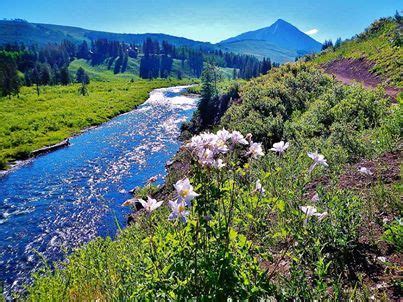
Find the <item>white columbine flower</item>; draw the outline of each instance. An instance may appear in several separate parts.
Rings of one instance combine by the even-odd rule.
[[[289,142],[279,141],[281,142],[275,143],[274,142],[273,147],[269,150],[271,150],[280,154],[284,153],[285,151],[289,146]]]
[[[225,142],[231,138],[231,133],[225,129],[223,127],[223,129],[218,131],[216,135],[218,138],[219,139]]]
[[[357,170],[361,173],[367,175],[373,175],[373,171],[372,173],[368,168],[364,167],[361,167]]]
[[[309,169],[309,173],[311,173],[313,169],[314,169],[317,164],[320,164],[326,167],[328,166],[327,162],[328,161],[324,158],[325,157],[317,152],[313,152],[315,153],[308,152],[307,154],[314,162]]]
[[[186,210],[186,207],[184,201],[169,201],[168,203],[172,211],[168,218],[170,220],[174,220],[178,218],[182,220],[185,224],[187,221],[187,216],[189,215],[189,211]]]
[[[265,192],[265,190],[262,185],[259,179],[258,179],[255,184],[255,192],[257,192],[263,195]]]
[[[193,189],[193,187],[190,183],[189,179],[185,178],[176,182],[174,186],[176,190],[180,200],[185,202],[186,205],[190,205],[190,203],[195,197],[200,196]]]
[[[231,134],[231,140],[234,145],[236,144],[240,144],[245,145],[249,144],[247,140],[244,137],[239,131],[233,131]]]
[[[224,154],[228,152],[229,150],[229,149],[225,141],[221,139],[216,139],[214,143],[211,144],[211,148],[212,148],[214,154],[220,154],[218,153]]]
[[[309,206],[300,206],[300,210],[306,215],[309,217],[315,216],[318,217],[319,222],[320,221],[324,219],[324,218],[328,216],[328,214],[327,212],[319,213],[315,207],[311,206],[307,205]],[[306,220],[305,221],[306,223]]]
[[[263,156],[264,154],[262,146],[260,143],[252,143],[249,148],[248,153],[247,151],[246,155],[250,155],[252,158],[256,159],[260,156]]]
[[[154,199],[149,196],[148,195],[147,201],[145,201],[142,199],[138,199],[138,203],[139,201],[143,207],[144,208],[146,212],[150,213],[162,205],[163,201],[159,201],[159,202],[155,199]]]

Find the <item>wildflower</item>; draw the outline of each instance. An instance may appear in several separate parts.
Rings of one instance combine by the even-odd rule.
[[[328,212],[319,213],[315,207],[311,206],[301,206],[300,209],[305,215],[309,217],[314,216],[316,216],[318,219],[320,221],[327,217],[328,216]],[[307,222],[307,220],[304,221]]]
[[[213,167],[219,170],[222,168],[226,166],[226,164],[224,163],[222,159],[216,159],[218,160],[214,160],[212,164],[212,168]]]
[[[138,202],[140,202],[144,209],[149,213],[150,213],[162,205],[163,201],[159,201],[159,202],[155,199],[154,199],[149,196],[148,195],[147,201],[145,201],[142,199],[138,199]]]
[[[214,154],[219,154],[219,153],[223,154],[227,153],[229,149],[225,141],[220,139],[217,139],[211,144],[211,148]]]
[[[223,129],[218,131],[216,135],[218,139],[219,139],[225,142],[231,138],[231,133],[225,129],[223,127]]]
[[[186,205],[190,205],[190,202],[196,197],[200,195],[193,190],[193,186],[190,183],[189,179],[185,178],[176,182],[174,186],[179,196],[180,200],[185,202]]]
[[[269,150],[271,150],[280,154],[284,153],[285,151],[289,146],[289,142],[279,141],[281,142],[275,143],[274,142],[273,147]]]
[[[300,208],[302,212],[308,216],[313,216],[317,213],[317,209],[315,207],[311,206],[301,206]]]
[[[180,218],[185,224],[187,221],[187,216],[189,215],[189,211],[186,210],[186,206],[184,202],[182,201],[169,201],[168,203],[172,211],[168,218],[170,220],[174,220],[178,218]]]
[[[199,161],[202,166],[208,166],[212,165],[212,164],[214,160],[214,152],[209,149],[202,149],[198,154]]]
[[[233,131],[231,135],[231,140],[233,144],[240,144],[245,145],[249,144],[247,140],[244,137],[239,131]]]
[[[357,170],[361,173],[367,175],[373,175],[373,171],[372,173],[368,168],[364,167],[361,167]]]
[[[265,190],[262,185],[259,179],[258,179],[255,184],[255,188],[254,192],[257,192],[263,195],[265,192]]]
[[[264,154],[262,146],[260,143],[252,143],[249,148],[248,153],[247,151],[246,155],[250,155],[252,158],[256,159],[260,156],[263,156]]]
[[[309,169],[309,173],[311,173],[314,168],[315,168],[317,164],[320,164],[326,167],[328,166],[327,161],[324,157],[324,156],[320,154],[317,152],[312,153],[308,152],[307,154],[314,162]]]

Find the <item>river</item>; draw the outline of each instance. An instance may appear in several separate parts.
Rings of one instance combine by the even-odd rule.
[[[163,182],[166,162],[170,160],[180,147],[178,139],[181,124],[190,119],[196,107],[197,99],[183,95],[185,86],[153,90],[148,100],[137,109],[119,116],[100,126],[72,138],[70,146],[28,161],[0,178],[0,279],[8,296],[11,291],[21,290],[22,284],[29,282],[31,273],[43,264],[42,257],[48,261],[60,260],[64,258],[66,253],[98,236],[115,236],[119,226],[125,226],[127,214],[130,210],[120,205],[131,196],[129,190],[144,183],[152,176],[159,175],[158,182]]]

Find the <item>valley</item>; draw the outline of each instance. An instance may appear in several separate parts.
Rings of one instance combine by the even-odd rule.
[[[361,24],[371,15],[382,16],[379,9],[389,7],[386,3],[367,3],[365,8],[355,3],[285,3],[273,6],[239,1],[233,7],[214,2],[218,9],[206,11],[201,3],[125,3],[114,1],[113,10],[91,0],[76,6],[53,2],[61,24],[71,7],[89,7],[88,19],[97,20],[102,10],[109,16],[101,22],[119,19],[119,30],[125,24],[153,29],[163,23],[169,33],[180,19],[189,38],[159,33],[116,33],[54,24],[47,11],[35,10],[43,22],[31,22],[19,19],[0,20],[0,242],[0,301],[361,301],[397,301],[401,299],[403,266],[401,182],[402,150],[401,128],[402,100],[402,17],[398,11],[393,15],[372,20],[362,32]],[[295,9],[298,13],[298,23],[307,29],[306,33],[274,14],[279,8],[287,21]],[[355,32],[351,38],[323,39],[322,31],[333,37],[344,36],[346,16]],[[200,34],[217,34],[214,43],[196,41]],[[55,150],[41,154],[38,150],[57,144]],[[211,25],[210,30],[202,30],[205,17]],[[244,14],[250,21],[246,27],[240,24]],[[198,17],[183,21],[188,12]],[[142,18],[141,9],[148,10],[147,19]]]

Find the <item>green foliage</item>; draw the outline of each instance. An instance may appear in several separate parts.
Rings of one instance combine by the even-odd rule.
[[[382,238],[397,249],[397,251],[402,252],[403,250],[403,223],[402,219],[396,219],[386,226],[386,229]]]
[[[23,87],[19,98],[0,98],[0,155],[3,161],[8,161],[27,158],[31,152],[44,146],[55,144],[87,127],[100,124],[117,115],[131,110],[147,99],[149,93],[152,89],[182,84],[186,81],[179,81],[170,80],[140,81],[131,82],[123,80],[117,80],[110,82],[92,82],[87,87],[89,95],[81,98],[77,92],[82,83],[66,86],[45,86],[41,88],[41,94],[38,98],[35,87]]]
[[[255,139],[263,142],[267,147],[283,139],[293,139],[302,145],[306,139],[322,139],[334,146],[338,145],[347,151],[351,159],[366,154],[370,151],[367,147],[368,141],[368,129],[375,129],[381,124],[389,123],[390,115],[389,103],[381,90],[370,91],[358,86],[346,86],[337,83],[316,69],[306,64],[300,64],[286,65],[274,70],[267,75],[257,78],[242,86],[240,93],[242,104],[231,106],[222,119],[222,125],[227,128],[240,130],[245,133],[251,132]],[[395,145],[397,137],[388,142]],[[369,139],[374,145],[379,142],[374,139]]]
[[[120,232],[116,239],[98,239],[71,254],[66,262],[56,265],[53,271],[48,268],[36,275],[34,284],[28,288],[28,300],[153,300],[228,300],[331,301],[368,300],[371,296],[383,300],[385,293],[363,285],[367,256],[362,250],[362,230],[368,222],[379,223],[374,217],[380,212],[398,214],[399,195],[382,185],[372,186],[368,193],[347,188],[340,189],[339,182],[346,163],[364,156],[371,157],[397,148],[401,133],[400,106],[390,106],[382,91],[367,91],[360,86],[348,87],[342,86],[310,65],[296,64],[281,67],[236,88],[242,99],[240,103],[232,105],[222,119],[220,125],[246,133],[250,132],[254,141],[262,141],[265,145],[265,156],[254,160],[246,154],[250,145],[237,145],[226,139],[224,143],[229,149],[219,154],[225,167],[218,169],[202,162],[207,143],[200,143],[203,152],[186,148],[177,156],[188,169],[181,171],[173,166],[174,173],[167,176],[168,191],[177,179],[188,176],[198,195],[186,209],[190,211],[185,225],[180,220],[168,221],[168,209],[164,206],[151,213],[138,212],[136,223]],[[401,220],[386,225],[384,239],[401,250]],[[312,160],[306,153],[318,150],[326,158],[328,166],[316,165],[312,171]],[[291,146],[282,155],[271,151],[272,144],[286,138]],[[138,191],[140,197],[156,193],[153,186]],[[176,193],[168,192],[169,199],[179,197]],[[315,209],[314,214],[308,214],[304,207]],[[215,141],[215,147],[223,147],[222,141]]]

